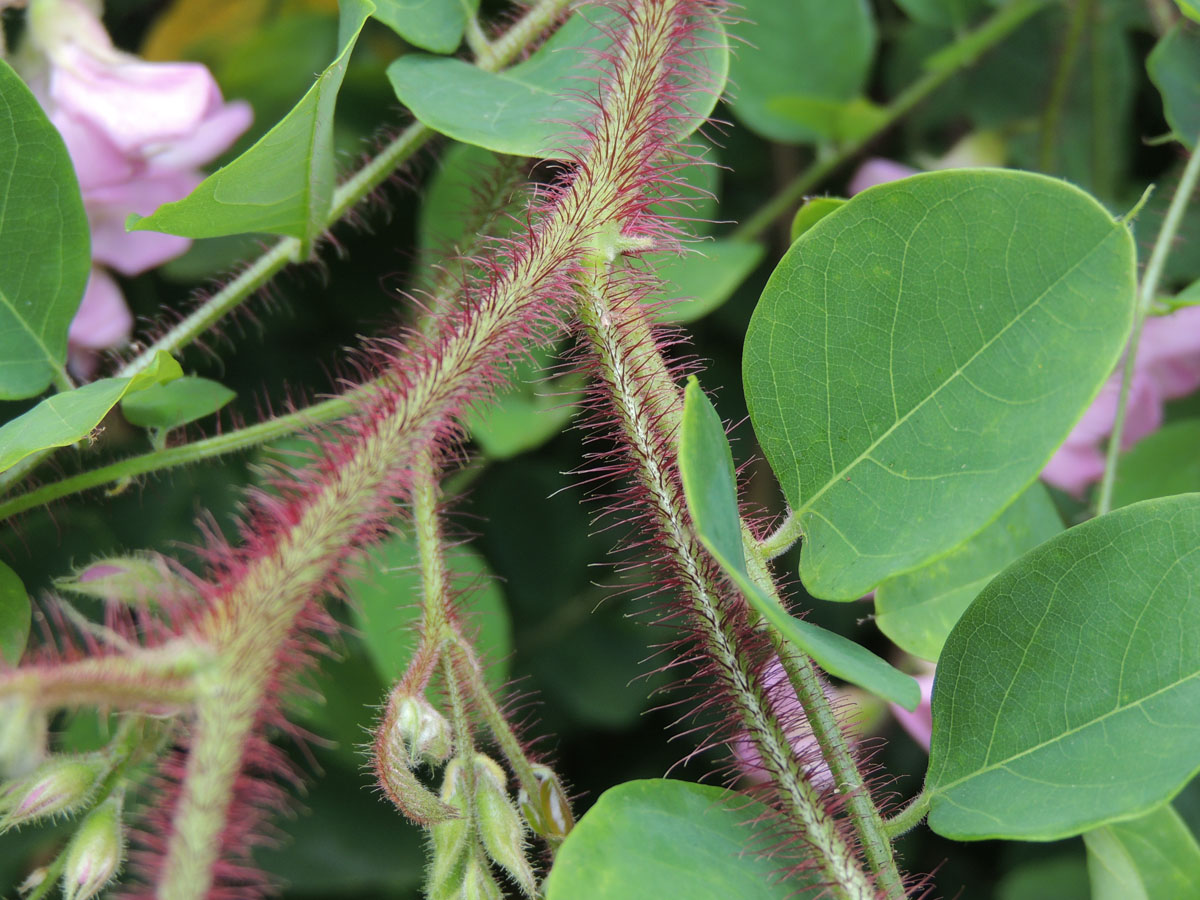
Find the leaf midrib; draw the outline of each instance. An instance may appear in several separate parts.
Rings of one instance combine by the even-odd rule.
[[[814,504],[833,486],[839,483],[900,427],[957,378],[982,354],[988,350],[1028,313],[1039,307],[1040,303],[1060,284],[1079,269],[1114,236],[1120,236],[1121,225],[1114,223],[1114,228],[1106,234],[1080,259],[1045,288],[1039,296],[1011,320],[995,335],[987,341],[963,364],[949,374],[947,378],[924,398],[896,421],[846,466],[834,472],[826,483],[797,508],[796,514],[810,512]]]
[[[27,332],[44,355],[53,372],[61,372],[61,366],[56,356],[52,354],[41,336],[31,328],[27,321],[17,309],[4,291],[0,289],[0,303],[10,311],[23,330]]]
[[[1161,687],[1128,703],[1119,705],[1111,710],[1086,722],[1061,732],[1053,737],[1005,758],[978,768],[960,778],[931,788],[931,796],[945,793],[966,782],[1000,768],[1006,767],[1015,761],[1061,741],[1116,715],[1139,707],[1143,704],[1200,676],[1199,670]]]

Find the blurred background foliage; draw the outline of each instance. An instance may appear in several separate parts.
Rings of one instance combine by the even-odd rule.
[[[611,552],[619,531],[593,531],[593,509],[579,485],[582,440],[560,398],[539,398],[537,384],[525,384],[492,415],[477,421],[473,461],[448,486],[459,493],[452,521],[470,541],[459,566],[482,587],[469,601],[497,682],[509,682],[527,729],[569,782],[581,814],[604,789],[627,779],[662,776],[694,749],[675,720],[689,708],[660,708],[682,694],[654,694],[670,680],[656,670],[672,658],[654,650],[672,634],[654,626],[654,598],[616,591]],[[1047,97],[1070,23],[1070,4],[1052,2],[1000,46],[873,143],[869,153],[920,166],[945,155],[966,135],[987,134],[1007,164],[1060,174],[1096,194],[1116,214],[1129,210],[1151,180],[1164,185],[1138,217],[1137,240],[1146,249],[1160,221],[1181,159],[1175,147],[1145,141],[1170,130],[1144,62],[1156,39],[1148,2],[1096,0],[1054,136],[1041,137]],[[291,748],[310,785],[260,861],[287,884],[284,897],[397,899],[416,896],[423,872],[422,838],[374,793],[358,752],[405,646],[415,576],[403,568],[413,552],[402,534],[371,554],[351,592],[358,604],[339,612],[349,627],[300,703],[300,722],[316,736],[307,747]],[[290,268],[256,302],[183,358],[184,370],[219,380],[238,394],[219,419],[186,429],[192,438],[316,398],[353,370],[344,356],[359,335],[383,333],[413,313],[403,294],[429,276],[420,233],[424,202],[454,207],[453,190],[438,179],[451,142],[436,142],[351,222],[338,226],[319,263]],[[255,109],[255,125],[230,153],[242,151],[286,112],[335,53],[336,0],[107,0],[106,21],[119,45],[153,59],[193,59],[210,65],[227,98],[246,98]],[[24,516],[0,536],[0,549],[33,595],[96,556],[149,547],[187,558],[199,540],[198,517],[229,533],[243,491],[278,452],[261,450],[150,478],[109,494],[94,492]],[[953,844],[919,828],[899,846],[911,872],[936,871],[939,895],[1003,900],[1068,900],[1088,894],[1083,842]],[[834,27],[821,37],[843,93],[886,101],[915,79],[924,60],[987,11],[987,1],[875,0],[873,32]],[[814,156],[802,131],[751,107],[717,109],[724,124],[709,128],[718,167],[703,173],[720,204],[701,214],[721,223],[703,227],[719,237],[754,211]],[[787,243],[787,221],[767,235],[767,252],[723,305],[687,327],[722,415],[733,423],[734,451],[744,462],[756,453],[739,387],[741,337],[762,285]],[[407,46],[387,28],[370,21],[354,54],[337,108],[337,145],[346,171],[406,121],[383,71]],[[259,238],[199,240],[187,255],[122,285],[136,315],[153,321],[164,307],[177,310],[264,244]],[[745,34],[762,52],[743,44],[732,75],[748,89],[783,66],[803,66],[804,27],[780,0],[756,0],[743,14],[771,16],[772,35]],[[918,789],[926,755],[888,718],[868,709],[863,715],[888,742],[875,758],[887,788],[909,797]],[[0,896],[55,847],[54,828],[6,837],[0,850]],[[891,648],[869,621],[869,607],[813,603],[812,618],[885,654]],[[1175,289],[1200,277],[1200,207],[1193,206],[1167,276]],[[113,415],[86,465],[148,449],[145,434]],[[107,726],[78,715],[56,723],[69,747],[95,746]],[[773,513],[781,503],[764,467],[754,465],[749,499]],[[712,777],[722,759],[706,753],[673,770],[675,778]],[[1193,787],[1176,803],[1195,829],[1200,824],[1200,794]],[[1195,399],[1177,402],[1167,413],[1173,421],[1200,415]],[[850,167],[821,186],[820,193],[844,194]],[[64,474],[81,468],[81,459],[68,450],[56,459]],[[1070,497],[1055,495],[1069,521],[1083,508]],[[504,4],[486,2],[484,16],[504,16]]]

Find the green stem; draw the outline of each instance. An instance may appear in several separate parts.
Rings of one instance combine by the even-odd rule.
[[[902,900],[906,895],[903,880],[896,862],[884,822],[866,786],[845,736],[826,694],[816,665],[809,657],[797,653],[777,629],[767,625],[773,648],[804,711],[808,726],[820,747],[855,827],[872,871],[876,874],[879,886],[889,900]],[[743,523],[743,542],[750,576],[779,606],[783,605],[767,562],[770,558]]]
[[[768,535],[760,541],[756,542],[752,552],[764,560],[771,560],[788,551],[802,536],[802,531],[798,518],[792,510],[788,510],[787,516],[775,531]]]
[[[244,302],[286,266],[299,259],[300,241],[289,237],[278,241],[229,283],[124,365],[116,374],[119,378],[135,374],[147,367],[159,350],[176,354]],[[434,136],[434,132],[419,123],[413,123],[402,131],[390,144],[338,187],[324,225],[326,230],[338,222],[394,171]],[[561,15],[570,0],[540,0],[498,40],[489,44],[491,56],[476,63],[482,70],[494,71],[510,64]],[[16,482],[54,451],[46,450],[30,456],[0,475],[0,491]],[[60,389],[70,389],[71,382],[59,383]]]
[[[1093,11],[1095,0],[1073,0],[1072,13],[1063,47],[1058,56],[1049,94],[1041,119],[1038,148],[1038,168],[1044,172],[1051,172],[1055,159],[1055,148],[1058,140],[1061,119],[1071,83],[1071,77],[1077,62],[1084,32]]]
[[[969,66],[1026,20],[1046,5],[1046,0],[1015,0],[999,10],[981,25],[926,62],[931,70],[907,88],[884,108],[880,121],[872,131],[840,146],[835,153],[819,159],[785,186],[763,206],[729,235],[732,239],[746,241],[756,240],[778,219],[789,212],[810,191],[835,171],[854,158],[871,142],[963,69]]]
[[[894,840],[913,828],[928,814],[930,805],[930,796],[923,791],[903,809],[883,823],[885,832],[890,839]]]
[[[1141,281],[1135,308],[1133,325],[1128,345],[1112,431],[1108,444],[1105,469],[1098,494],[1097,515],[1103,515],[1112,510],[1113,492],[1118,464],[1130,390],[1135,369],[1138,348],[1145,321],[1158,290],[1167,259],[1187,207],[1200,179],[1200,149],[1192,153],[1179,181],[1154,245]]]

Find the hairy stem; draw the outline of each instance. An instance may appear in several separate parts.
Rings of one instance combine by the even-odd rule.
[[[595,139],[549,208],[487,286],[455,310],[442,313],[432,333],[395,352],[390,381],[368,401],[318,481],[307,483],[285,511],[250,522],[254,542],[227,579],[216,586],[209,611],[197,629],[219,657],[193,722],[192,741],[159,886],[161,900],[200,900],[209,893],[236,782],[245,765],[244,757],[281,665],[277,657],[308,603],[337,581],[345,550],[373,537],[388,510],[387,498],[401,490],[410,465],[451,430],[451,423],[477,400],[481,389],[499,380],[513,356],[550,328],[548,309],[585,252],[597,224],[611,220],[662,147],[662,122],[670,116],[667,59],[680,51],[676,43],[696,5],[680,0],[645,0],[630,9],[627,27],[606,93],[610,101],[595,128]]]
[[[915,798],[902,810],[884,822],[884,828],[890,839],[895,839],[912,829],[928,814],[930,803],[929,795],[923,792]]]
[[[94,657],[71,662],[27,666],[0,673],[0,699],[21,696],[38,708],[53,709],[93,706],[121,710],[134,710],[162,715],[174,714],[187,709],[196,697],[196,673],[188,666],[179,664],[180,650],[179,646],[168,646],[122,655]]]
[[[733,239],[749,241],[760,237],[776,220],[790,212],[805,195],[835,171],[854,158],[875,139],[962,70],[977,61],[981,55],[1001,41],[1032,15],[1046,6],[1047,0],[1015,0],[1003,7],[982,24],[927,61],[928,72],[902,92],[885,107],[876,127],[868,133],[838,147],[836,152],[820,158],[781,189],[753,215],[730,234]]]
[[[134,375],[148,366],[159,350],[176,354],[249,299],[259,289],[289,264],[299,259],[300,241],[287,236],[277,242],[231,281],[151,344],[123,365],[116,375],[120,377]],[[324,225],[325,231],[338,222],[434,136],[434,132],[419,123],[412,123],[379,153],[338,187]],[[568,6],[570,0],[540,0],[499,39],[487,45],[491,53],[475,62],[484,71],[496,71],[515,62],[521,52],[549,28]],[[0,475],[0,490],[4,490],[34,468],[54,451],[48,450],[27,457]],[[72,387],[68,380],[59,383],[60,390]]]
[[[1188,205],[1200,179],[1200,149],[1193,152],[1183,172],[1158,234],[1140,284],[1135,309],[1132,329],[1128,344],[1112,430],[1107,447],[1106,464],[1098,495],[1097,515],[1103,515],[1112,510],[1113,494],[1131,385],[1136,365],[1137,352],[1146,318],[1156,296],[1168,256]]]
[[[673,457],[667,457],[659,432],[663,419],[662,407],[678,404],[678,392],[672,383],[669,394],[655,403],[646,384],[662,361],[655,345],[636,339],[637,332],[646,327],[642,309],[636,301],[614,302],[608,261],[598,261],[582,278],[580,313],[584,338],[599,364],[599,374],[615,412],[637,479],[644,490],[667,555],[666,564],[672,567],[689,604],[700,639],[776,787],[784,818],[813,848],[816,864],[834,897],[861,900],[876,897],[870,878],[860,867],[855,850],[846,843],[836,822],[791,750],[787,737],[772,709],[767,696],[739,644],[736,626],[721,598],[716,575],[691,531]]]

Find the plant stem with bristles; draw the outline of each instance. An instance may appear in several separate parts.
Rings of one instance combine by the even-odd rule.
[[[635,467],[635,477],[644,490],[668,557],[688,602],[704,648],[714,663],[721,679],[778,792],[783,817],[810,845],[819,871],[832,896],[846,900],[872,900],[876,895],[871,878],[862,870],[855,849],[846,843],[833,815],[792,752],[785,731],[772,710],[767,694],[739,645],[736,629],[721,601],[718,580],[692,533],[673,459],[665,459],[658,431],[663,423],[663,410],[648,399],[646,386],[663,362],[656,346],[639,339],[636,334],[646,327],[640,305],[613,303],[610,261],[598,257],[581,276],[580,315],[583,335],[598,364],[598,370]],[[679,397],[672,383],[668,396]]]

